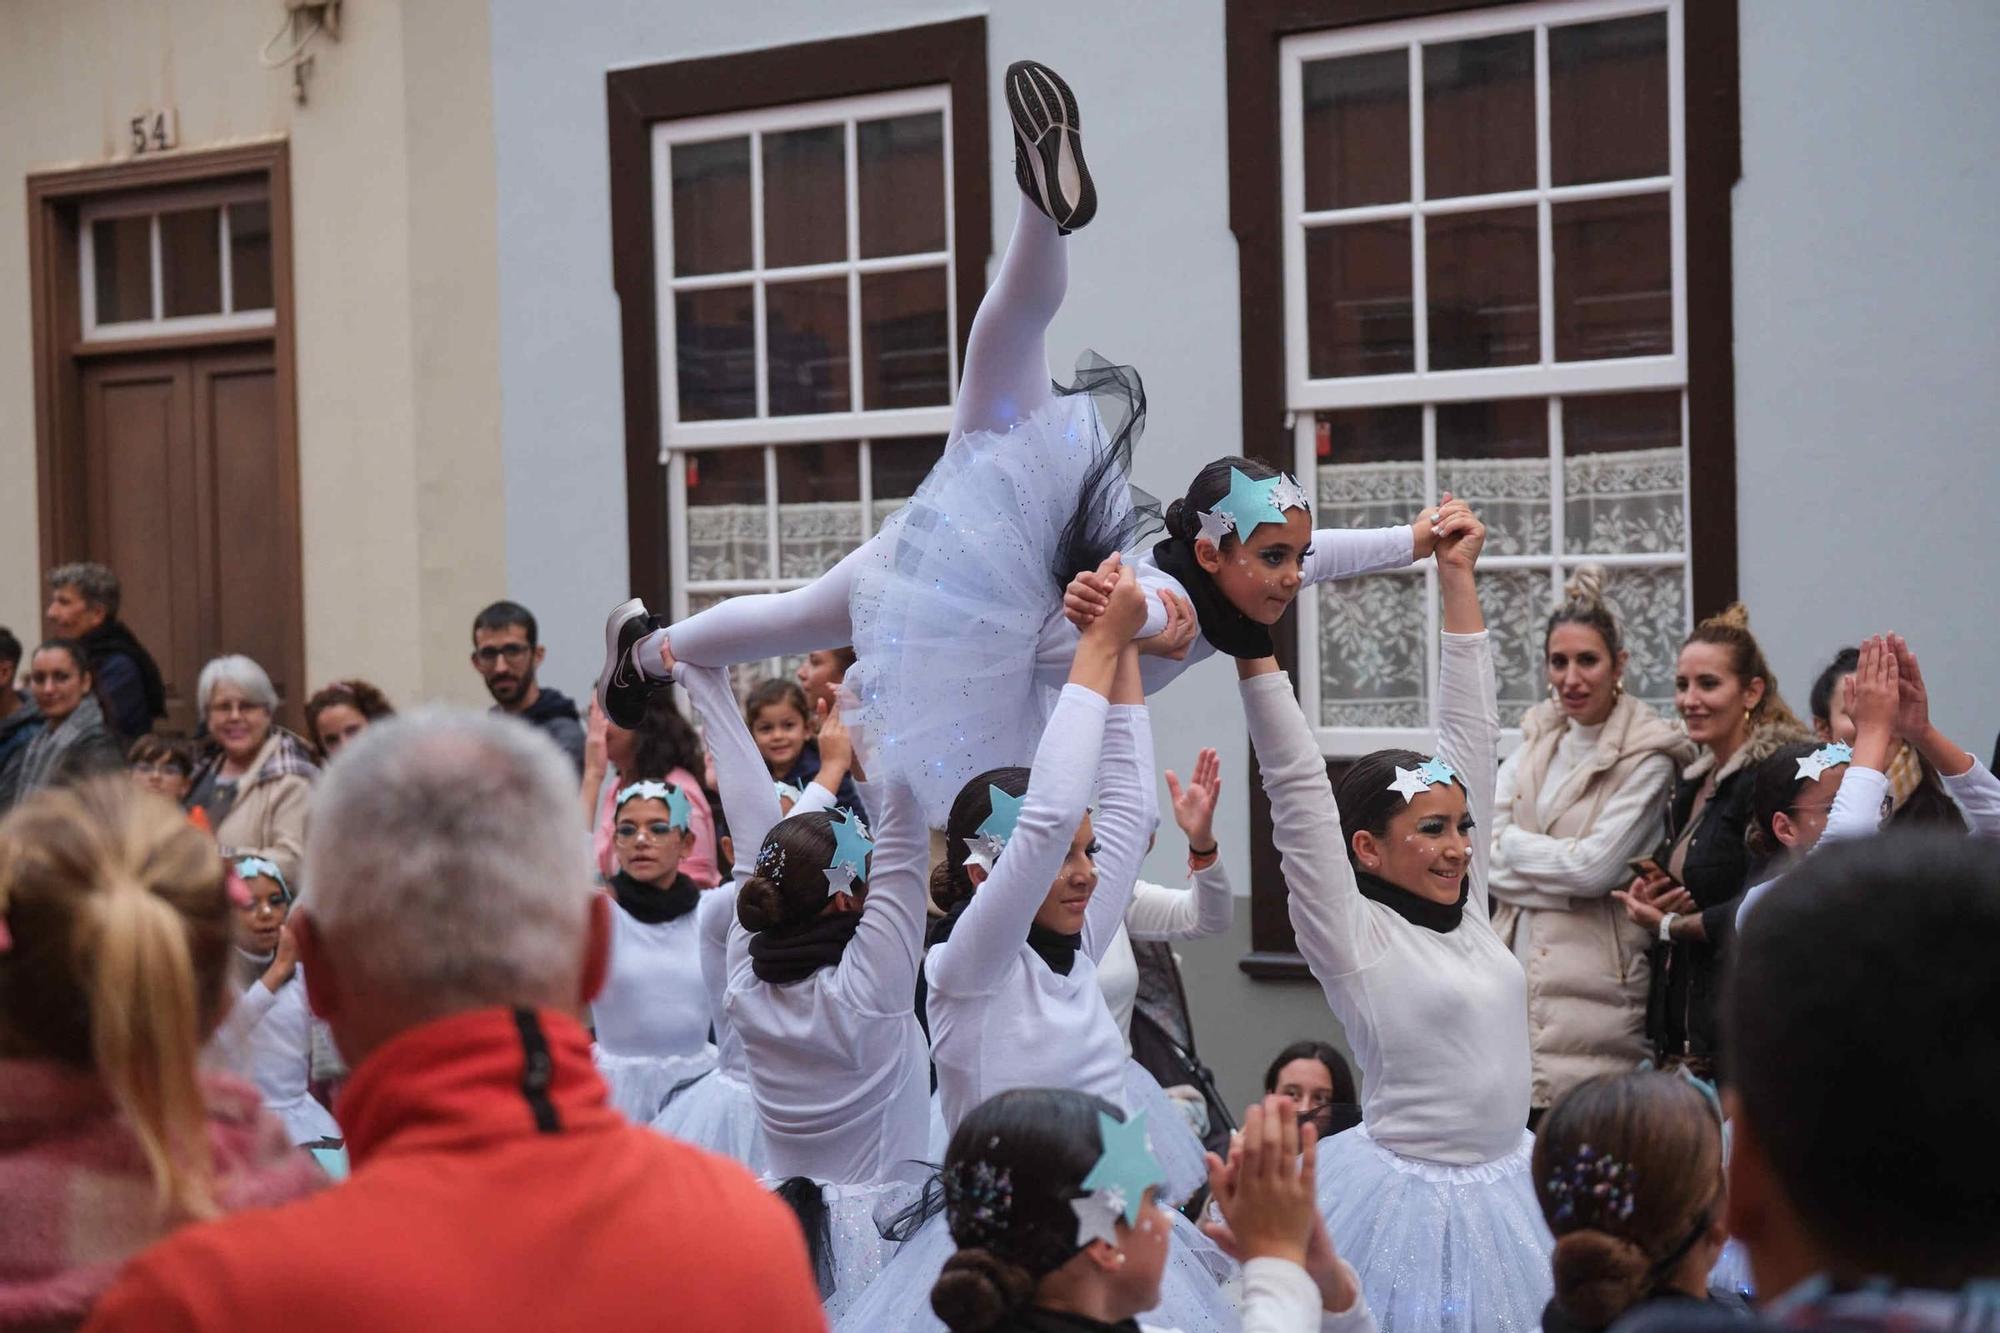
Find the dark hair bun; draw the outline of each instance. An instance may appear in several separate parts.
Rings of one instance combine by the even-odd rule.
[[[1633,1243],[1600,1230],[1584,1229],[1563,1235],[1556,1244],[1552,1259],[1555,1302],[1575,1320],[1590,1327],[1608,1327],[1642,1296],[1650,1266],[1645,1253]]]
[[[958,1249],[945,1263],[931,1293],[932,1309],[953,1333],[985,1333],[1027,1305],[1033,1296],[1036,1283],[1024,1268],[1003,1260],[985,1248]]]
[[[747,932],[756,933],[780,927],[785,920],[785,905],[778,884],[763,875],[754,875],[739,888],[736,906],[738,921]]]
[[[941,911],[948,911],[957,901],[959,894],[948,858],[941,858],[931,869],[928,887],[932,904]]]
[[[1185,540],[1188,536],[1188,506],[1185,498],[1175,498],[1168,506],[1163,516],[1165,529],[1169,536]]]

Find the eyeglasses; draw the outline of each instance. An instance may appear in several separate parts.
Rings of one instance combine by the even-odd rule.
[[[510,643],[502,645],[488,645],[475,650],[473,657],[480,665],[489,667],[504,659],[511,664],[520,662],[531,650],[531,646],[525,643]]]
[[[248,716],[268,711],[268,705],[260,702],[245,700],[217,700],[209,705],[207,711],[210,716]]]
[[[617,841],[628,842],[635,841],[643,830],[653,842],[664,842],[674,835],[676,831],[673,825],[665,821],[652,821],[642,826],[628,821],[618,823],[614,828],[614,836]]]

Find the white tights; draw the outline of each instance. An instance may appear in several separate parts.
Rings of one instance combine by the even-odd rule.
[[[1056,226],[1022,194],[1014,228],[995,280],[980,303],[972,326],[952,426],[952,438],[979,431],[1002,431],[1032,415],[1054,397],[1046,353],[1046,331],[1063,300],[1067,283],[1067,246]],[[846,646],[852,639],[849,599],[855,565],[863,546],[808,586],[779,593],[736,596],[649,636],[636,647],[634,657],[650,678],[666,680],[659,649],[664,638],[678,659],[701,667],[723,667],[739,661]]]

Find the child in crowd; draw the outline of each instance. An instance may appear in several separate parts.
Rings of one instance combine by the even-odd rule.
[[[207,1049],[217,1063],[256,1082],[267,1107],[283,1121],[294,1143],[304,1146],[340,1141],[343,1133],[328,1110],[311,1095],[313,1020],[309,1007],[295,939],[286,924],[295,897],[277,865],[260,856],[228,858],[229,889],[236,904],[233,971],[238,997]]]
[[[789,788],[794,801],[819,777],[824,759],[815,735],[816,727],[838,703],[829,694],[838,684],[815,679],[814,687],[823,697],[815,701],[799,683],[773,678],[758,682],[745,697],[743,716],[773,781]],[[866,815],[851,777],[843,771],[830,785],[834,798],[833,804]]]
[[[1358,1093],[1350,1066],[1337,1048],[1324,1041],[1305,1039],[1293,1043],[1279,1051],[1268,1068],[1264,1082],[1265,1093],[1283,1096],[1293,1103],[1302,1122],[1312,1124],[1324,1140],[1361,1122]]]
[[[179,806],[190,791],[193,766],[191,751],[184,742],[151,734],[138,737],[127,750],[126,760],[128,773],[139,787],[162,796]]]
[[[680,868],[693,839],[690,799],[673,783],[641,779],[615,793],[613,840],[619,868],[607,884],[615,903],[610,972],[591,1008],[597,1066],[610,1088],[613,1106],[638,1123],[651,1123],[684,1086],[712,1071],[717,1051],[709,1042],[708,999],[702,980],[695,912],[701,892]]]

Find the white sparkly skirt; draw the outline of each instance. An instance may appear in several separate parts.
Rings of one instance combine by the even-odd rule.
[[[717,1050],[711,1043],[696,1052],[683,1055],[625,1055],[608,1052],[600,1045],[592,1045],[593,1059],[609,1090],[611,1104],[628,1119],[640,1125],[650,1125],[675,1097],[676,1090],[716,1068]]]
[[[1552,1291],[1550,1260],[1553,1243],[1535,1199],[1530,1166],[1533,1136],[1524,1131],[1517,1149],[1486,1163],[1457,1166],[1404,1157],[1378,1144],[1361,1125],[1320,1144],[1318,1155],[1318,1200],[1338,1253],[1355,1268],[1382,1333],[1529,1333],[1537,1328]]]
[[[1094,543],[1116,550],[1136,525],[1123,467],[1105,470],[1115,444],[1106,440],[1092,393],[1061,393],[1006,432],[976,432],[955,438],[907,505],[891,517],[858,565],[849,599],[857,664],[847,676],[859,703],[845,718],[870,738],[870,779],[901,778],[917,794],[933,827],[942,827],[961,786],[981,771],[1030,762],[1055,693],[1035,675],[1038,642],[1062,600],[1057,571],[1082,494],[1092,491],[1097,501],[1085,507]]]
[[[1167,1183],[1160,1195],[1162,1202],[1174,1206],[1183,1204],[1207,1183],[1206,1150],[1184,1111],[1167,1093],[1150,1072],[1135,1060],[1127,1060],[1123,1099],[1127,1115],[1146,1113],[1149,1143],[1167,1176]]]
[[[717,1068],[714,1073],[697,1081],[674,1097],[651,1123],[654,1130],[733,1159],[760,1175],[767,1171],[764,1136],[753,1091],[747,1082],[726,1068]]]
[[[883,1236],[882,1231],[897,1213],[916,1200],[922,1186],[911,1182],[895,1181],[866,1184],[820,1184],[827,1213],[832,1289],[822,1296],[829,1325],[837,1321],[883,1276],[903,1245]],[[766,1178],[767,1187],[778,1183]]]
[[[933,1216],[907,1241],[861,1298],[845,1305],[837,1315],[829,1302],[830,1322],[836,1333],[943,1333],[944,1326],[931,1309],[930,1294],[945,1262],[956,1250],[943,1213]],[[1160,1304],[1139,1316],[1142,1325],[1168,1327],[1180,1333],[1235,1333],[1241,1325],[1239,1313],[1222,1286],[1241,1271],[1181,1213],[1167,1209],[1174,1231],[1162,1280]]]

